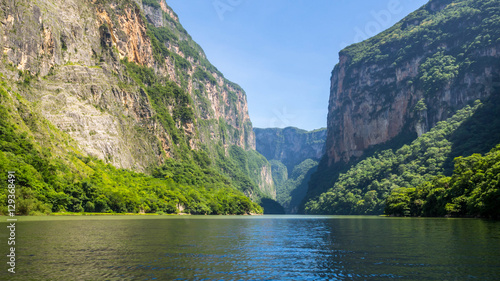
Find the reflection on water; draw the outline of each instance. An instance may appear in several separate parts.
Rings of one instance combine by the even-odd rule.
[[[387,280],[391,279],[410,280],[461,280],[470,278],[480,280],[500,280],[500,222],[468,219],[420,219],[332,216],[269,216],[247,217],[223,216],[212,217],[200,216],[178,217],[166,216],[144,217],[107,216],[103,217],[33,217],[23,218],[18,222],[16,242],[17,256],[16,275],[7,274],[7,265],[0,274],[0,280],[283,280]],[[6,222],[2,224],[0,253],[7,253],[7,239]]]

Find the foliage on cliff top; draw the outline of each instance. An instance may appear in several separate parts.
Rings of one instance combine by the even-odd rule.
[[[396,65],[404,62],[418,54],[427,55],[421,51],[445,49],[444,55],[451,55],[467,65],[473,63],[464,59],[477,50],[500,44],[500,2],[496,0],[432,0],[425,5],[385,31],[360,43],[350,45],[341,51],[339,55],[348,57],[348,65],[369,64],[384,62]]]

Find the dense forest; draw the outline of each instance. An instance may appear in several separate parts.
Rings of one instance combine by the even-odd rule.
[[[341,61],[332,72],[332,77],[339,79],[337,91],[331,93],[330,104],[337,105],[328,115],[338,119],[329,122],[329,138],[332,146],[325,148],[332,153],[321,160],[316,173],[311,176],[307,196],[303,202],[301,212],[318,214],[383,214],[385,209],[391,214],[473,216],[495,216],[489,214],[466,210],[462,206],[458,212],[448,205],[448,209],[421,214],[386,209],[386,201],[393,194],[403,194],[402,190],[411,190],[439,178],[453,175],[454,158],[467,157],[476,153],[485,154],[500,143],[499,70],[498,50],[500,41],[500,8],[498,0],[471,1],[467,0],[435,0],[428,3],[388,29],[375,36],[364,41],[347,47],[340,52]],[[385,134],[378,126],[389,123],[389,129],[394,129],[398,121],[387,116],[400,111],[406,114],[392,115],[403,121],[398,133],[382,141],[369,145],[365,144],[376,138],[378,133]],[[358,127],[350,127],[344,135],[343,125],[356,123]],[[451,195],[447,195],[446,203],[455,204]],[[482,189],[475,192],[496,192],[492,185],[490,190]],[[348,108],[358,109],[363,107],[367,110],[352,111]]]
[[[451,180],[443,176],[450,174],[453,169],[453,162],[455,158],[455,174],[451,179],[455,182],[457,177],[465,176],[463,167],[457,171],[457,166],[462,167],[464,163],[469,163],[467,159],[475,159],[479,157],[476,153],[470,158],[461,158],[460,155],[470,155],[475,152],[484,153],[497,145],[500,139],[500,111],[499,94],[493,96],[484,104],[477,101],[471,106],[467,106],[459,111],[452,117],[445,121],[440,122],[429,132],[418,138],[408,145],[404,145],[396,150],[388,149],[377,152],[372,156],[366,158],[339,175],[333,187],[316,198],[308,201],[305,205],[305,212],[315,214],[382,214],[385,210],[388,214],[399,215],[424,215],[428,216],[459,215],[471,215],[492,216],[496,214],[484,212],[479,213],[477,208],[472,211],[459,204],[468,195],[466,190],[459,190],[450,191],[438,204],[444,204],[441,209],[437,204],[432,211],[428,208],[437,200],[433,201],[426,196],[438,196],[430,190],[450,185],[444,183]],[[487,178],[483,187],[475,189],[475,196],[481,198],[491,196],[498,196],[499,189],[498,182]],[[425,213],[420,209],[410,208],[409,196],[414,199],[411,204],[426,204]],[[484,208],[490,208],[499,202],[491,200],[484,204]],[[487,154],[489,165],[494,166],[493,160],[495,153]],[[408,206],[404,205],[404,200],[408,200]],[[481,167],[483,172],[489,167]]]
[[[56,129],[42,117],[34,114],[28,102],[19,95],[12,91],[3,83],[0,87],[0,169],[6,180],[8,171],[15,171],[16,199],[18,214],[47,214],[51,212],[131,212],[178,213],[179,209],[186,213],[197,214],[239,214],[262,213],[262,208],[234,188],[230,179],[209,166],[211,160],[202,153],[197,156],[198,162],[168,160],[164,165],[156,169],[151,176],[115,167],[91,156],[84,156],[76,149],[73,141],[65,134]],[[5,187],[0,194],[1,212],[7,214],[7,197],[8,191]],[[58,154],[59,146],[69,151],[63,154]]]
[[[209,62],[200,46],[194,42],[179,22],[176,14],[160,1],[101,0],[91,4],[79,1],[78,6],[83,14],[70,19],[91,29],[98,22],[95,32],[88,32],[80,38],[66,30],[67,25],[61,23],[69,18],[43,11],[50,20],[41,27],[38,21],[28,21],[9,27],[7,44],[21,44],[22,48],[5,48],[32,54],[33,60],[24,65],[27,70],[16,67],[17,53],[4,54],[0,66],[0,169],[2,178],[7,179],[7,171],[15,171],[16,207],[19,214],[28,215],[58,212],[142,213],[237,214],[263,213],[263,206],[275,204],[270,191],[274,185],[263,182],[260,171],[270,165],[265,158],[254,150],[252,126],[248,116],[245,93],[238,85],[229,81]],[[8,181],[1,181],[0,186],[0,213],[7,214]],[[42,50],[29,48],[39,40],[40,30],[50,43],[42,46]],[[67,98],[81,103],[76,110],[65,108]],[[131,49],[136,51],[133,58],[123,55]],[[97,119],[99,128],[86,128]],[[1,3],[2,9],[10,9],[9,3]],[[26,7],[21,5],[15,12],[22,13]],[[131,25],[138,33],[128,34]],[[47,61],[52,65],[49,69],[42,68]],[[48,100],[56,100],[54,104],[46,105]],[[93,19],[88,24],[86,14]],[[105,127],[110,122],[117,125]]]
[[[290,174],[289,174],[286,166],[281,162],[277,160],[271,160],[270,162],[272,166],[273,178],[276,188],[277,197],[276,201],[281,204],[287,213],[296,213],[298,208],[307,191],[307,185],[311,175],[315,170],[318,164],[318,162],[311,159],[307,159],[294,167]]]
[[[389,215],[404,216],[456,216],[500,218],[500,210],[498,206],[500,199],[500,144],[483,156],[479,154],[474,154],[468,157],[456,157],[454,171],[452,177],[437,176],[431,181],[425,182],[415,187],[393,189],[386,202],[385,213]]]

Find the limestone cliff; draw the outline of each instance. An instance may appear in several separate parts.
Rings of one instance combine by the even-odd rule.
[[[265,157],[255,150],[244,150],[240,147],[236,146],[231,146],[228,150],[230,158],[239,168],[242,171],[257,185],[263,197],[265,197],[274,200],[276,199],[276,189],[273,180],[271,168],[271,164],[267,161]]]
[[[255,140],[249,115],[245,92],[236,84],[229,81],[209,62],[200,46],[194,42],[180,23],[178,17],[163,0],[53,0],[0,1],[0,48],[3,53],[0,70],[7,85],[27,99],[40,114],[58,128],[75,140],[79,149],[88,155],[101,159],[117,167],[146,172],[170,158],[200,162],[199,155],[206,155],[214,161],[228,155],[229,146],[237,146],[247,150],[255,150]]]
[[[286,213],[297,213],[299,206],[306,194],[307,190],[307,185],[311,175],[315,171],[318,164],[317,162],[324,154],[324,148],[326,136],[326,129],[324,128],[308,132],[294,127],[288,127],[283,129],[277,128],[254,128],[257,151],[266,157],[271,164],[272,177],[268,176],[274,183],[275,188],[274,195],[278,203],[282,205]]]
[[[272,199],[276,199],[276,190],[274,186],[272,175],[271,166],[272,165],[268,164],[263,166],[260,169],[260,176],[259,189],[264,192],[264,193],[269,194]]]
[[[269,160],[279,160],[286,166],[289,172],[291,172],[295,166],[307,159],[319,160],[324,155],[324,147],[326,136],[326,130],[325,128],[312,131],[307,131],[292,127],[288,127],[283,129],[277,128],[268,128],[264,129],[258,128],[254,128],[256,143],[256,150],[263,155]]]
[[[361,156],[370,147],[388,142],[398,136],[407,135],[419,136],[428,131],[440,121],[444,120],[472,101],[488,97],[493,91],[493,80],[500,76],[499,1],[432,0],[425,5],[389,29],[370,39],[350,46],[340,52],[339,61],[332,72],[330,96],[328,110],[326,153],[329,165],[338,162],[346,163]]]

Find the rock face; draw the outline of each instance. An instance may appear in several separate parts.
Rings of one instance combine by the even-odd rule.
[[[180,148],[185,141],[189,149],[197,150],[203,149],[213,158],[217,157],[214,147],[219,145],[226,149],[232,144],[247,149],[255,149],[255,139],[248,113],[248,107],[244,91],[237,85],[227,80],[208,61],[203,51],[191,38],[179,23],[177,16],[163,0],[156,3],[124,0],[87,1],[73,0],[20,0],[0,2],[0,49],[4,52],[0,69],[6,80],[29,100],[38,104],[37,109],[58,128],[70,135],[87,154],[95,156],[118,167],[144,171],[153,165],[161,164],[167,157],[184,158]],[[138,67],[151,69],[157,77],[174,82],[190,96],[183,110],[192,111],[195,118],[176,119],[177,103],[153,103],[146,81],[134,81],[123,62],[135,63]],[[172,115],[172,124],[167,126],[160,118],[166,114]],[[164,113],[158,111],[165,108]]]
[[[306,194],[307,190],[307,184],[312,173],[316,170],[317,162],[324,154],[324,150],[326,135],[326,128],[315,130],[310,132],[292,127],[288,127],[283,129],[277,128],[270,128],[264,129],[258,128],[254,128],[257,151],[266,157],[271,163],[269,171],[261,174],[264,175],[273,182],[274,191],[272,194],[278,203],[282,205],[286,213],[297,213],[299,206]]]
[[[459,109],[477,99],[488,97],[493,91],[492,81],[500,77],[500,48],[498,20],[499,10],[498,1],[457,1],[433,0],[401,21],[391,28],[368,40],[348,47],[339,53],[339,62],[333,70],[331,78],[331,87],[328,111],[326,150],[329,165],[338,162],[348,162],[361,156],[365,150],[375,145],[384,143],[404,134],[422,135],[439,122],[449,117]]]
[[[270,195],[271,199],[276,199],[276,189],[274,185],[273,180],[271,167],[270,163],[266,165],[261,167],[259,186],[259,188],[263,193],[268,194]]]
[[[326,136],[326,130],[325,128],[307,132],[307,131],[292,127],[288,127],[283,129],[275,128],[268,128],[264,129],[258,128],[254,128],[256,140],[256,150],[263,155],[269,160],[279,160],[286,166],[290,173],[296,165],[307,159],[313,159],[318,160],[324,155],[324,147]]]

